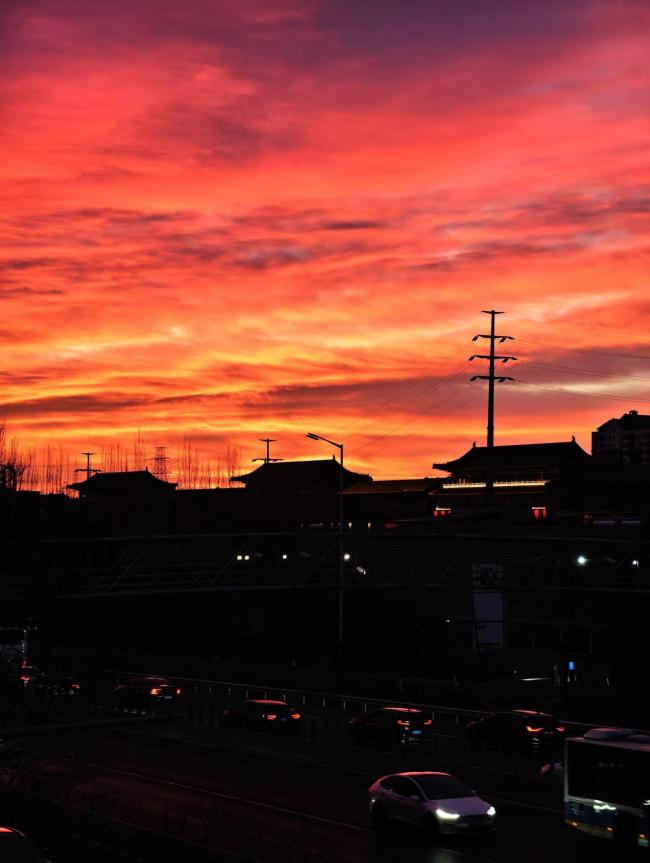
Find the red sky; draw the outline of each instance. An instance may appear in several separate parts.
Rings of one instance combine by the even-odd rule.
[[[334,450],[304,437],[308,430],[345,444],[347,466],[380,478],[432,475],[431,462],[455,457],[485,436],[485,384],[468,378],[485,370],[466,359],[482,347],[470,339],[489,324],[481,309],[503,309],[497,331],[517,337],[506,346],[520,361],[503,370],[518,379],[497,392],[496,443],[577,439],[587,450],[594,426],[631,408],[650,414],[650,296],[648,278],[650,9],[644,0],[483,0],[270,2],[214,0],[4,0],[0,14],[0,78],[2,121],[0,293],[2,348],[0,411],[11,435],[29,447],[61,446],[72,454],[130,443],[139,429],[148,454],[161,445],[172,458],[187,437],[206,460],[221,458],[228,447],[241,447],[243,469],[265,450],[257,438],[278,438],[271,455],[290,458],[329,457]]]

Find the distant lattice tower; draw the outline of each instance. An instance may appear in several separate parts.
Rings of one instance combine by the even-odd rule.
[[[154,476],[163,481],[168,481],[167,466],[168,457],[165,454],[166,447],[162,446],[155,446],[155,454],[153,459],[153,470],[152,472]]]

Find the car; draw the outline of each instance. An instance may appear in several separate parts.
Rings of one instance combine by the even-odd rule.
[[[554,715],[534,710],[516,709],[497,712],[467,724],[466,731],[470,744],[477,745],[499,745],[507,749],[528,749],[546,746],[562,747],[566,734],[566,728]]]
[[[51,863],[40,852],[31,840],[21,832],[15,828],[4,826],[0,826],[0,860],[4,863]]]
[[[137,709],[144,710],[149,709],[157,704],[176,704],[182,696],[182,689],[166,678],[151,676],[132,677],[116,685],[113,691],[117,706],[123,709]]]
[[[20,681],[22,686],[25,687],[29,686],[32,682],[41,672],[35,666],[23,664],[20,669]]]
[[[282,700],[249,698],[239,703],[227,706],[222,710],[221,723],[225,726],[260,731],[271,731],[294,734],[298,732],[302,718],[300,712]]]
[[[384,747],[416,745],[431,735],[432,717],[420,709],[398,706],[386,706],[352,718],[348,724],[353,745],[371,745]]]
[[[494,831],[496,827],[496,810],[490,803],[479,797],[477,793],[451,774],[444,772],[423,771],[391,774],[381,777],[368,788],[368,800],[369,810],[375,829],[382,830],[393,820],[405,822],[419,827],[432,837],[444,834],[465,835],[482,834]]]
[[[31,669],[29,675],[21,674],[21,680],[28,689],[38,695],[49,698],[67,696],[79,696],[81,685],[76,675],[63,671],[38,671]]]

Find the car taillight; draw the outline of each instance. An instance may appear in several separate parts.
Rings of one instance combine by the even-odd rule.
[[[564,733],[566,730],[565,726],[559,725],[560,726],[556,726],[556,731],[561,732],[559,733]]]
[[[72,683],[71,686],[72,689],[80,689],[80,684],[78,683]]]
[[[277,714],[267,714],[265,718],[270,721],[276,720],[277,718]]]
[[[541,727],[526,726],[526,730],[530,733],[538,733],[542,731],[544,729]]]
[[[159,695],[161,691],[161,689],[157,687],[154,687],[150,689],[150,695]]]
[[[301,718],[301,714],[296,712],[292,713],[291,714],[291,718],[295,720],[297,720]]]
[[[423,724],[426,726],[428,726],[432,724],[433,720],[430,718],[426,720],[425,720]]]
[[[396,719],[396,723],[401,726],[409,726],[410,724],[411,723],[407,720],[398,719],[397,721]]]

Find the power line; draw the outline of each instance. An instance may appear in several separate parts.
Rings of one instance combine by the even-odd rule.
[[[398,414],[413,403],[421,401],[423,397],[432,393],[445,383],[449,383],[464,376],[458,371],[455,373],[436,380],[436,381],[416,396],[396,406],[395,410],[387,414],[382,415],[378,417],[373,416],[374,423],[390,419]],[[357,431],[347,437],[356,436],[364,432],[361,431]]]
[[[555,345],[550,343],[539,342],[528,339],[522,339],[518,341],[522,344],[531,344],[557,350],[575,352],[607,357],[614,357],[628,359],[650,360],[650,356],[646,355],[628,354],[613,352],[600,351],[582,348],[573,348],[566,346]]]
[[[611,372],[605,372],[555,364],[546,364],[526,362],[526,368],[537,368],[545,370],[561,370],[602,377],[611,377],[622,378],[628,380],[636,380],[650,383],[650,378]]]
[[[383,407],[394,404],[396,409],[388,413],[378,415],[373,411],[373,418],[375,422],[391,418],[405,406],[412,403],[456,374],[455,370],[439,378],[435,376],[436,371],[450,365],[453,360],[460,353],[460,349],[450,357],[446,358],[436,365],[430,373],[406,385],[399,399],[392,397],[376,405],[375,410],[379,410]],[[410,399],[404,401],[402,396],[430,380],[434,382],[419,394]],[[356,431],[354,422],[352,425],[343,430],[340,438],[344,440],[349,437],[362,433],[360,425]],[[400,382],[396,381],[389,385],[398,386]],[[462,364],[457,364],[455,368],[460,369]]]
[[[365,443],[353,450],[352,455],[360,452],[369,446],[377,443],[391,436],[396,432],[409,425],[422,419],[422,415],[411,418],[393,427],[389,430],[381,435],[372,438]],[[438,414],[418,428],[425,428],[431,425],[440,418],[448,415],[456,410],[460,409],[471,401],[477,398],[480,393],[473,393],[468,399],[452,407],[447,411]],[[471,385],[471,382],[466,382],[462,388],[450,397],[441,399],[434,403],[429,409],[435,408],[439,404],[446,400],[447,404]]]
[[[584,392],[580,390],[554,387],[527,381],[517,380],[521,385],[572,396],[577,395],[603,400],[602,399],[628,402],[637,402],[650,404],[650,400],[640,398],[635,395],[616,396],[610,395],[611,396]]]

